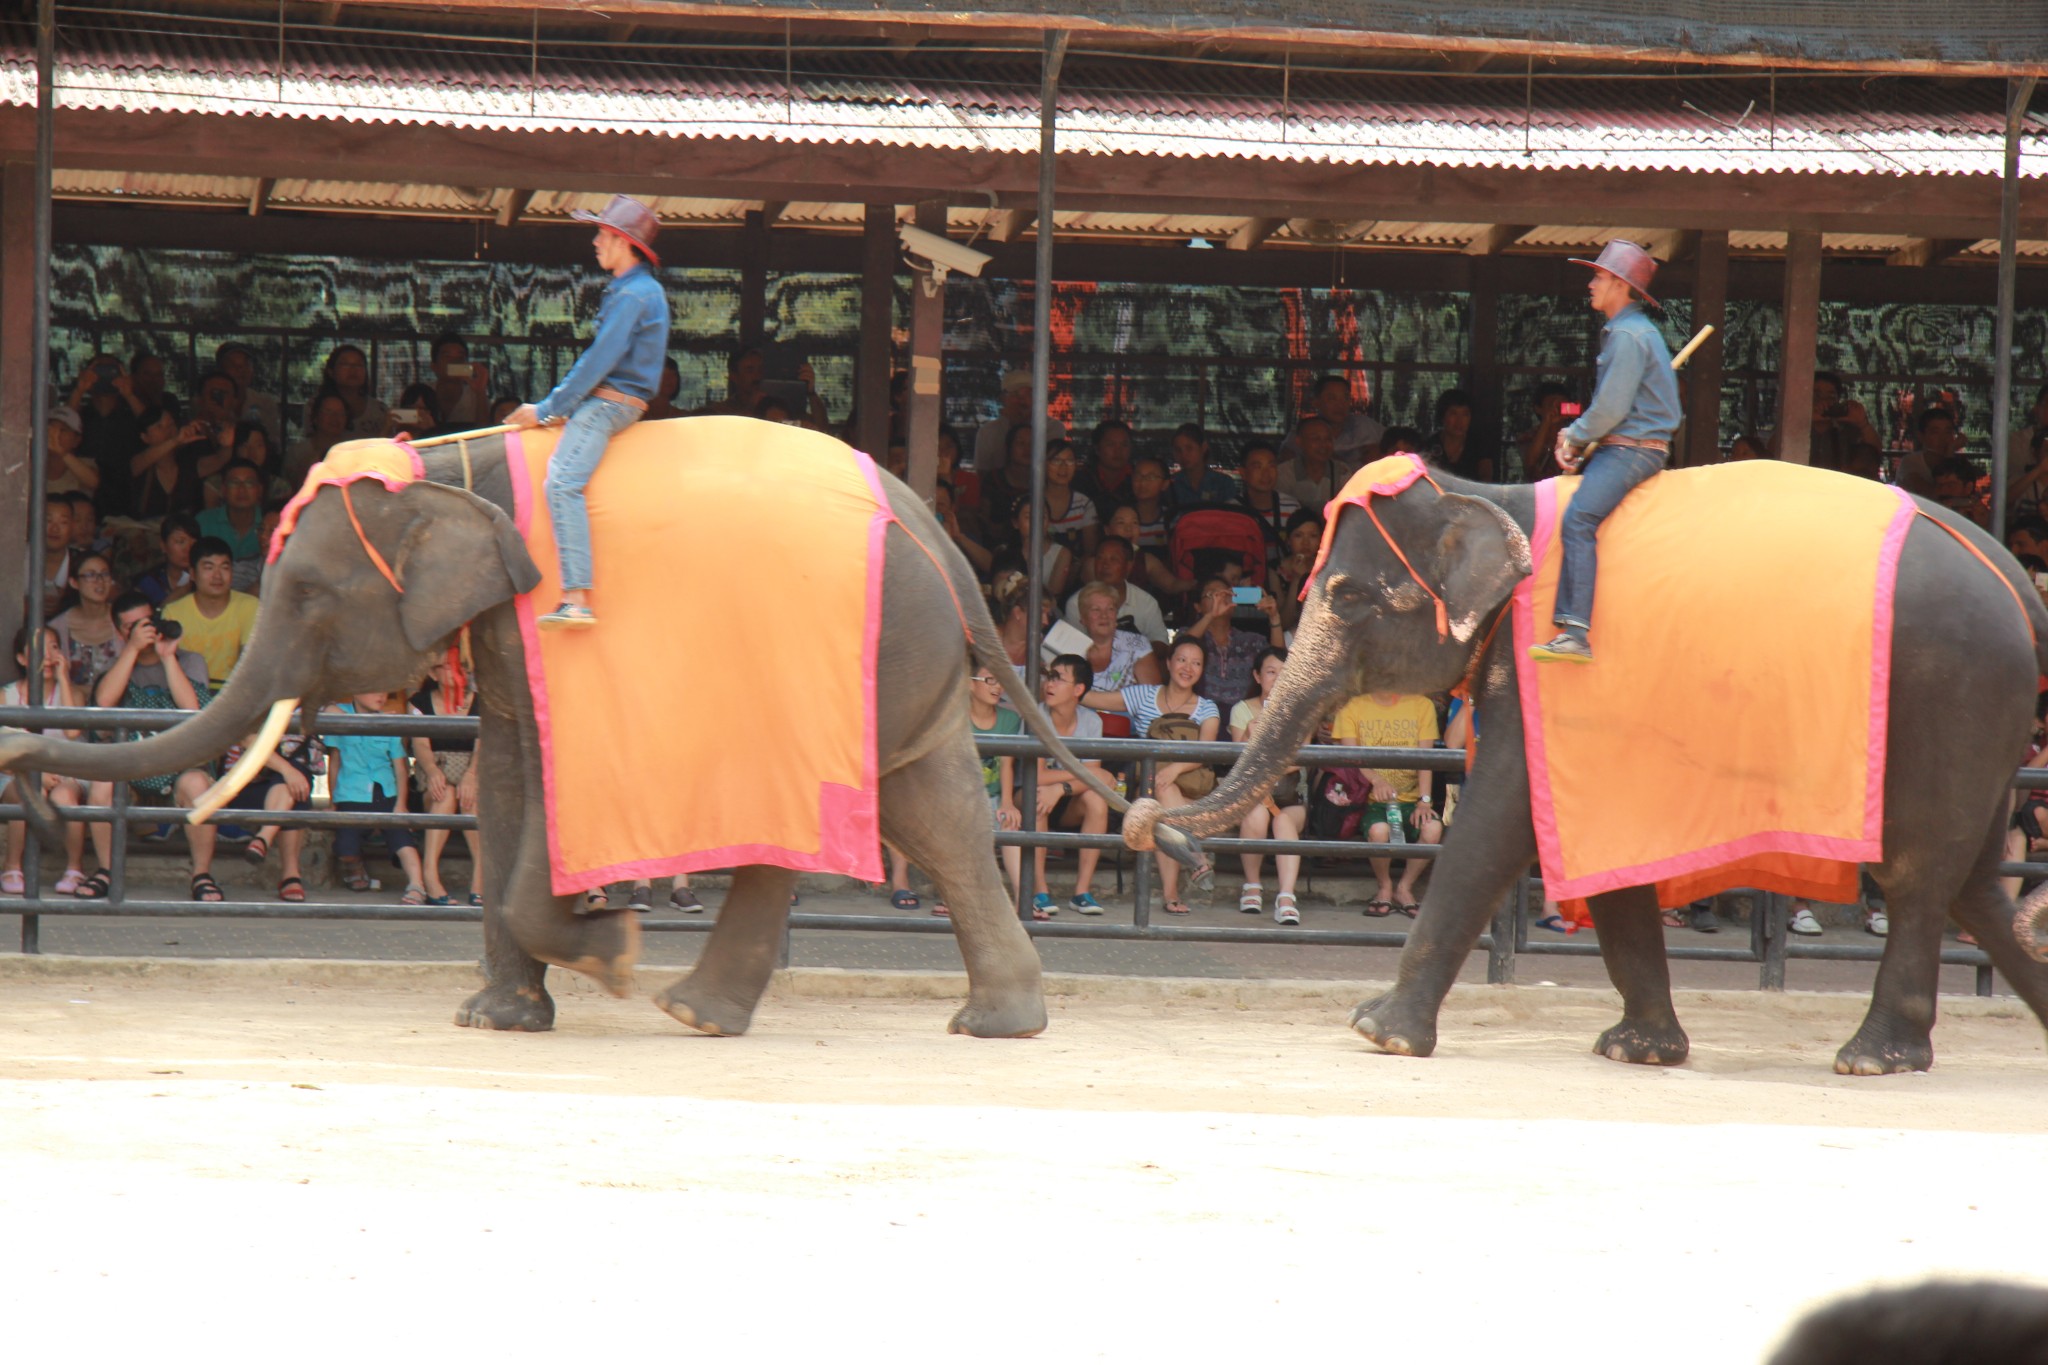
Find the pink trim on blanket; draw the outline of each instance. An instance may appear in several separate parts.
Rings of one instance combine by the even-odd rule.
[[[1534,587],[1557,524],[1557,482],[1551,478],[1535,484],[1535,517],[1531,537],[1531,561],[1536,570],[1519,582],[1514,593],[1513,626],[1527,763],[1529,772],[1532,813],[1541,870],[1546,890],[1563,881],[1561,848],[1556,822],[1538,690],[1528,664],[1528,651],[1535,646]]]
[[[1875,590],[1872,639],[1872,662],[1866,778],[1864,837],[1874,850],[1881,845],[1889,727],[1889,698],[1897,573],[1904,542],[1917,511],[1907,491],[1894,487],[1899,505],[1881,543]]]
[[[859,793],[834,782],[820,785],[820,827],[825,837],[815,853],[766,844],[739,844],[646,860],[632,861],[586,871],[567,881],[551,876],[551,889],[558,895],[577,894],[614,881],[645,880],[759,864],[794,870],[854,876],[876,882],[884,877],[880,858],[878,800],[875,792]],[[867,864],[856,861],[857,850],[866,850]],[[859,831],[871,832],[862,841]]]
[[[525,662],[529,694],[532,700],[543,770],[543,796],[552,890],[557,895],[573,894],[599,884],[602,879],[566,881],[559,871],[561,860],[558,837],[556,776],[551,738],[552,720],[538,629],[537,610],[533,593],[521,594],[514,603]],[[514,524],[523,539],[529,534],[533,519],[533,496],[522,432],[510,432],[505,435],[505,460],[514,495]]]
[[[1598,893],[1655,883],[1759,855],[1792,854],[1845,862],[1880,862],[1889,714],[1889,694],[1897,567],[1915,512],[1911,498],[1895,489],[1900,504],[1882,540],[1874,597],[1868,743],[1863,838],[1854,840],[1784,831],[1769,831],[1639,865],[1571,878],[1565,877],[1537,689],[1524,661],[1534,644],[1533,596],[1536,573],[1521,581],[1514,594],[1514,621],[1525,743],[1539,862],[1547,895],[1554,900],[1578,899]],[[1531,542],[1532,563],[1540,569],[1557,527],[1557,495],[1555,479],[1536,484],[1536,517]]]

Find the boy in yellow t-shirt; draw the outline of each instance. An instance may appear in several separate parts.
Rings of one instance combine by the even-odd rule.
[[[1332,737],[1336,743],[1369,747],[1425,748],[1433,745],[1440,735],[1435,705],[1427,696],[1381,692],[1353,697],[1338,710],[1332,724]],[[1442,827],[1433,810],[1431,798],[1431,770],[1368,769],[1373,806],[1368,812],[1365,832],[1368,843],[1388,843],[1394,835],[1385,817],[1384,802],[1398,802],[1406,842],[1434,845],[1441,841]],[[1412,919],[1420,910],[1413,889],[1425,865],[1422,859],[1406,859],[1398,887],[1391,890],[1393,859],[1378,857],[1370,859],[1377,882],[1376,893],[1364,914],[1381,918],[1396,909]]]
[[[225,683],[254,629],[259,602],[256,597],[232,590],[234,560],[230,547],[217,537],[203,537],[195,544],[191,556],[194,592],[163,607],[164,619],[177,622],[183,632],[178,645],[205,658],[211,688],[217,690]]]

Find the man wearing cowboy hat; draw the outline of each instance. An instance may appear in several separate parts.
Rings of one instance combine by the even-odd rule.
[[[660,382],[670,330],[666,293],[652,271],[660,265],[652,244],[659,227],[653,212],[634,199],[616,195],[600,215],[578,210],[571,217],[598,225],[594,244],[597,263],[614,277],[604,291],[592,343],[566,377],[540,403],[521,405],[506,420],[519,428],[561,423],[564,427],[548,468],[546,491],[560,559],[563,600],[555,610],[537,618],[543,628],[589,627],[597,620],[587,600],[592,583],[589,524],[584,492],[611,438],[643,415]]]
[[[1592,401],[1578,419],[1558,433],[1557,453],[1561,469],[1583,476],[1561,524],[1562,565],[1553,617],[1560,633],[1549,642],[1532,647],[1530,656],[1539,661],[1591,662],[1589,635],[1594,602],[1598,528],[1634,487],[1656,474],[1665,463],[1682,412],[1670,354],[1658,329],[1636,300],[1655,303],[1648,291],[1657,264],[1640,245],[1616,239],[1608,243],[1594,261],[1574,260],[1594,269],[1589,288],[1590,305],[1606,317]]]

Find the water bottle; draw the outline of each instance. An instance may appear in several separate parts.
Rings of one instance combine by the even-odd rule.
[[[1389,843],[1402,846],[1406,842],[1400,803],[1396,801],[1385,802],[1384,818],[1389,830]]]

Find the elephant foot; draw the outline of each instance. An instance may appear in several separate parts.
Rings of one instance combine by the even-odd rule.
[[[1403,1001],[1397,991],[1389,993],[1356,1007],[1350,1019],[1350,1027],[1385,1052],[1402,1056],[1425,1057],[1432,1055],[1437,1043],[1436,1010],[1421,1010]]]
[[[1923,1033],[1916,1037],[1903,1037],[1867,1021],[1857,1034],[1838,1051],[1834,1065],[1835,1073],[1843,1075],[1872,1076],[1931,1070],[1933,1063],[1932,1039]]]
[[[1613,1061],[1635,1064],[1677,1066],[1689,1057],[1689,1039],[1675,1019],[1653,1022],[1633,1021],[1625,1019],[1601,1034],[1593,1048],[1595,1052]]]
[[[1042,993],[1019,991],[1005,998],[981,1000],[970,994],[969,1000],[950,1020],[947,1027],[948,1033],[983,1038],[1022,1038],[1036,1036],[1047,1028],[1048,1018]]]
[[[564,916],[529,917],[513,922],[514,937],[525,951],[538,960],[591,977],[613,995],[623,998],[631,994],[641,932],[635,913],[623,910]]]
[[[543,987],[492,985],[472,996],[459,1007],[454,1019],[458,1026],[489,1030],[538,1032],[551,1030],[554,1024],[555,1008],[552,999]]]
[[[740,1036],[747,1032],[757,1002],[739,1002],[712,992],[702,983],[695,982],[694,975],[677,981],[653,999],[657,1007],[685,1026],[712,1036]]]

